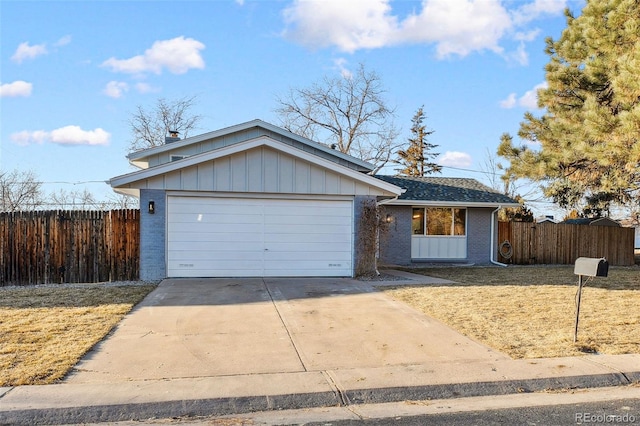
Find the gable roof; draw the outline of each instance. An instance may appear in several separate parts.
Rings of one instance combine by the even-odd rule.
[[[520,205],[517,201],[486,186],[474,179],[466,178],[422,177],[408,177],[375,175],[379,179],[407,190],[396,199],[386,204],[397,205],[416,205],[490,207],[516,207]]]
[[[267,147],[276,151],[284,153],[292,157],[318,166],[323,169],[365,185],[370,188],[375,188],[376,194],[367,194],[389,197],[397,196],[401,193],[402,189],[390,183],[377,179],[370,175],[360,172],[311,153],[294,147],[266,136],[261,136],[254,139],[247,140],[187,157],[183,159],[140,170],[112,178],[109,183],[114,189],[135,195],[140,188],[146,188],[150,180],[157,180],[169,175],[173,172],[180,172],[218,159],[225,158],[260,147]]]
[[[267,136],[334,162],[362,172],[371,172],[375,167],[369,163],[324,145],[288,131],[282,128],[258,119],[176,141],[154,147],[133,152],[127,155],[130,163],[139,167],[144,168],[151,157],[195,146],[211,140],[220,140],[220,147],[242,142],[248,139],[254,139],[261,136]],[[198,154],[211,150],[211,147],[204,147]],[[237,135],[237,138],[231,137]]]

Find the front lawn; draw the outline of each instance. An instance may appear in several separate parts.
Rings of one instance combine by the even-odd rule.
[[[109,286],[97,284],[68,287],[49,286],[45,287],[0,288],[0,386],[9,386],[52,383],[64,377],[68,371],[92,346],[98,342],[139,302],[153,289],[156,285],[141,285]]]
[[[512,266],[505,268],[497,267],[447,267],[412,269],[411,272],[457,281],[450,285],[427,285],[405,286],[381,290],[389,295],[445,323],[472,338],[516,358],[530,358],[572,356],[588,353],[619,354],[640,353],[640,269],[636,267],[611,267],[607,278],[592,278],[583,288],[577,344],[573,343],[575,315],[575,299],[578,277],[573,274],[573,266]]]

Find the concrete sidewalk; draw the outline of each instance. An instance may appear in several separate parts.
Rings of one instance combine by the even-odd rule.
[[[442,282],[414,274],[394,272],[399,281],[367,282],[345,279],[166,280],[123,320],[111,335],[87,354],[62,384],[0,388],[0,424],[54,424],[114,421],[183,416],[205,416],[298,408],[507,394],[556,389],[618,386],[640,381],[640,355],[605,356],[598,355],[569,358],[515,360],[467,338],[444,325],[373,290],[374,286]]]

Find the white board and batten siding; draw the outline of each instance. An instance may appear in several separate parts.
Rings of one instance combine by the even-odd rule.
[[[167,276],[172,277],[332,276],[353,276],[353,200],[254,198],[225,198],[170,195],[168,199],[167,242]]]
[[[247,192],[252,193],[322,194],[327,195],[380,195],[379,189],[355,180],[340,173],[317,165],[265,146],[255,148],[224,157],[183,168],[136,182],[130,186],[145,189],[159,189],[181,191]]]
[[[463,259],[467,257],[467,236],[420,236],[413,235],[411,241],[411,255],[412,259]]]

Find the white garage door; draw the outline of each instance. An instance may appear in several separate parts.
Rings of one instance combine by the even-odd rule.
[[[168,200],[167,273],[169,277],[236,277],[259,276],[352,276],[353,210],[351,201],[217,198],[170,196]]]

